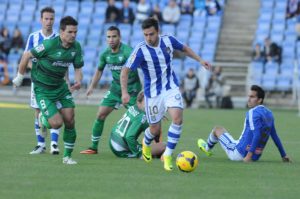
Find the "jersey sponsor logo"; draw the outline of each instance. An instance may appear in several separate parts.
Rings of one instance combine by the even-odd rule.
[[[36,47],[35,48],[36,52],[38,53],[42,52],[45,48],[43,44],[41,44]]]
[[[120,71],[122,69],[122,65],[117,65],[107,64],[107,67],[112,71]]]
[[[60,61],[56,61],[51,64],[54,66],[64,67],[68,67],[73,63],[71,62],[66,62]]]

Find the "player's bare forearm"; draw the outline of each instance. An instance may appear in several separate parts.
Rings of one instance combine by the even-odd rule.
[[[70,87],[71,92],[75,90],[79,90],[81,88],[82,72],[81,68],[79,69],[75,69],[75,81],[74,85]]]
[[[29,62],[29,61],[33,56],[31,52],[30,51],[26,51],[28,52],[25,52],[22,56],[19,66],[18,72],[23,75],[25,74],[26,68]]]
[[[127,92],[127,88],[128,78],[129,71],[130,69],[126,67],[123,67],[121,71],[120,79],[121,85],[122,94],[128,93]]]
[[[212,68],[211,67],[210,63],[209,63],[205,61],[193,51],[190,47],[186,46],[184,46],[183,51],[186,55],[196,60],[197,61],[208,70]]]
[[[97,69],[92,79],[92,81],[90,85],[91,88],[94,89],[99,81],[101,79],[102,75],[103,72],[98,70]]]

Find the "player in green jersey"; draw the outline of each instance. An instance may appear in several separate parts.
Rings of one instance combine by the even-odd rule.
[[[97,85],[103,73],[104,68],[107,67],[111,70],[113,78],[110,89],[107,92],[105,96],[100,103],[99,109],[98,111],[96,120],[94,122],[92,130],[92,146],[86,150],[79,152],[82,154],[97,154],[98,150],[98,144],[103,130],[106,117],[115,109],[117,109],[122,104],[121,97],[120,72],[127,59],[131,55],[132,48],[128,46],[121,42],[121,36],[120,31],[116,26],[112,26],[108,28],[106,34],[107,44],[109,45],[107,49],[101,54],[99,66],[94,75],[91,83],[87,91],[86,95],[88,96],[92,94],[93,90]],[[129,93],[132,98],[128,105],[130,106],[135,104],[137,95],[141,89],[141,85],[137,71],[134,71],[129,74],[129,78],[128,85]]]
[[[20,86],[23,80],[26,67],[31,58],[36,58],[38,62],[32,66],[31,77],[34,84],[34,91],[36,95],[36,99],[39,107],[42,113],[40,120],[45,127],[49,128],[59,129],[64,123],[64,133],[63,138],[65,147],[63,161],[64,164],[78,164],[71,157],[76,138],[76,134],[74,117],[74,111],[75,105],[70,90],[78,90],[81,86],[82,74],[81,67],[84,66],[80,43],[75,40],[77,32],[77,27],[78,23],[73,17],[67,16],[60,20],[60,35],[50,40],[46,40],[41,44],[31,50],[24,53],[20,63],[17,77],[13,79],[14,86]],[[75,70],[75,84],[69,88],[64,78],[68,68],[73,63]],[[57,101],[60,103],[62,108],[59,111],[56,106]]]
[[[110,147],[112,151],[117,157],[132,158],[140,158],[142,154],[142,145],[137,141],[141,133],[146,130],[149,126],[146,118],[145,111],[144,94],[142,90],[137,97],[136,105],[130,106],[127,111],[123,116],[113,128],[111,134],[109,142]],[[164,151],[166,146],[163,142],[152,143],[152,157],[160,157]]]

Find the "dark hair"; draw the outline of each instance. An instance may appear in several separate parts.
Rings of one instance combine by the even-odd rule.
[[[120,29],[118,27],[114,26],[110,26],[107,30],[108,31],[117,31],[119,37],[120,35],[121,37]]]
[[[144,91],[143,90],[139,92],[137,96],[137,102],[141,103],[144,99]]]
[[[261,99],[262,99],[261,105],[263,103],[265,96],[265,92],[260,86],[256,85],[252,85],[251,87],[251,91],[256,91],[257,95],[258,98]]]
[[[154,18],[149,18],[145,20],[142,22],[142,27],[143,31],[145,29],[151,28],[153,26],[157,32],[159,29],[159,25],[158,21]]]
[[[71,25],[76,26],[78,25],[78,23],[74,18],[70,16],[65,16],[67,17],[63,17],[60,21],[60,30],[64,30],[63,31],[65,30],[67,25]]]
[[[41,17],[42,18],[43,17],[43,13],[45,13],[46,12],[55,14],[55,10],[51,7],[45,7],[40,11]]]

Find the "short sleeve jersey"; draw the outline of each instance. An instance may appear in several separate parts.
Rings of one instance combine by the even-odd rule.
[[[106,67],[111,70],[112,75],[113,79],[111,87],[111,91],[118,93],[121,93],[120,78],[121,69],[125,64],[132,51],[131,47],[125,44],[121,43],[119,51],[116,53],[112,53],[111,48],[109,47],[101,54],[98,67],[98,70],[103,71],[105,67]],[[131,87],[130,88],[131,85],[140,84],[139,76],[137,71],[131,71],[128,76],[128,91],[130,91]]]
[[[58,88],[65,82],[64,77],[70,65],[73,64],[75,68],[80,68],[84,65],[81,47],[79,42],[75,41],[69,48],[65,48],[62,46],[62,42],[59,36],[52,39],[43,41],[43,43],[31,49],[31,52],[36,59],[37,57],[37,63],[32,69],[31,76],[33,81],[35,85],[40,86],[47,89],[54,89]]]
[[[123,116],[113,128],[112,131],[111,138],[120,145],[124,148],[125,148],[132,152],[132,154],[136,154],[136,157],[140,157],[141,153],[139,149],[140,145],[137,140],[141,133],[146,130],[149,126],[146,119],[145,112],[139,109],[137,105],[133,105],[135,106],[130,106],[126,112]]]
[[[125,66],[133,70],[139,67],[142,69],[144,76],[144,89],[145,95],[149,98],[154,97],[160,94],[163,90],[167,90],[179,87],[179,83],[174,71],[172,62],[173,58],[173,54],[174,50],[178,50],[183,51],[184,45],[175,38],[174,36],[164,35],[159,37],[159,42],[157,47],[150,46],[146,42],[142,42],[136,46],[128,60]]]

